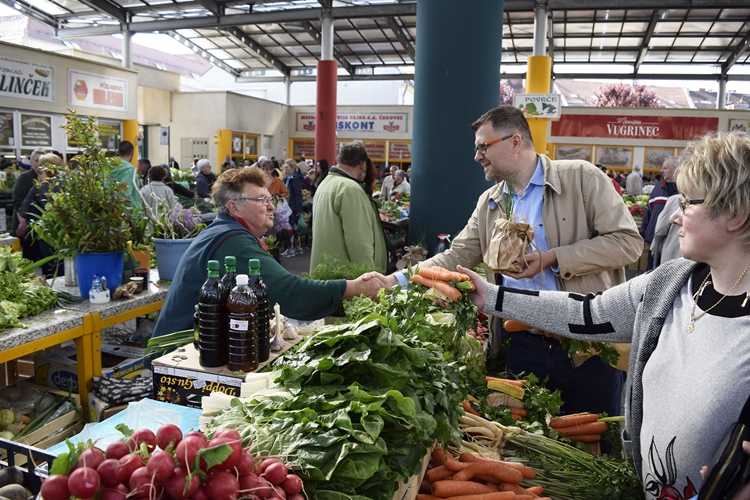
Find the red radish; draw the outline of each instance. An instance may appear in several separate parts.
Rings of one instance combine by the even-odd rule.
[[[136,431],[131,435],[129,439],[128,444],[130,448],[133,452],[139,451],[141,443],[146,443],[149,454],[153,451],[156,446],[156,437],[154,433],[149,429],[141,429]]]
[[[156,445],[164,451],[171,443],[175,446],[182,440],[183,436],[182,432],[179,427],[173,424],[164,424],[157,430],[156,437]]]
[[[200,431],[190,431],[183,437],[187,438],[186,437],[194,436],[200,438],[207,446],[208,440],[204,433]]]
[[[227,471],[216,471],[209,474],[204,486],[207,494],[211,498],[225,500],[237,500],[239,489],[239,483],[235,475]]]
[[[150,473],[162,481],[168,478],[174,473],[175,463],[173,456],[168,451],[158,451],[151,456],[148,460],[147,468]]]
[[[103,489],[99,495],[99,500],[127,500],[127,495],[128,494],[116,489]]]
[[[267,458],[261,462],[259,470],[259,473],[263,473],[268,467],[274,463],[281,463],[280,459],[274,458]]]
[[[200,485],[200,481],[197,475],[193,475],[188,478],[187,470],[179,466],[175,468],[174,473],[166,480],[163,483],[166,493],[175,500],[183,500],[188,498],[196,492]],[[219,500],[218,498],[214,500]]]
[[[47,478],[42,485],[41,490],[41,494],[45,500],[69,500],[70,494],[68,487],[68,476],[64,475],[54,475]]]
[[[95,447],[91,447],[84,450],[79,457],[76,467],[87,467],[95,469],[105,460],[105,456],[103,452]]]
[[[105,459],[96,469],[98,474],[99,474],[102,485],[108,488],[114,488],[125,480],[126,470],[121,464],[119,460],[113,459]]]
[[[304,496],[298,493],[296,493],[287,496],[287,500],[305,500]]]
[[[123,441],[116,441],[107,446],[105,453],[105,457],[108,459],[112,458],[118,460],[130,452],[127,443]]]
[[[240,490],[243,492],[252,492],[259,484],[259,479],[257,475],[250,473],[239,477]]]
[[[303,482],[299,476],[293,474],[289,474],[286,478],[280,485],[287,494],[293,494],[298,493],[302,490],[303,486]]]
[[[259,477],[257,486],[254,492],[255,496],[261,499],[266,499],[270,497],[273,492],[272,486],[264,477]]]
[[[198,451],[206,446],[205,438],[201,439],[201,437],[188,435],[176,446],[175,455],[181,465],[189,469],[195,460]]]
[[[87,467],[82,467],[73,471],[68,478],[68,489],[71,495],[79,498],[94,497],[100,486],[100,478],[95,469]]]
[[[240,441],[234,439],[229,437],[221,437],[210,440],[208,447],[212,447],[219,446],[223,444],[229,445],[232,451],[230,455],[220,464],[211,468],[208,472],[212,472],[215,470],[230,470],[238,466],[241,462],[243,451]]]
[[[210,498],[206,492],[204,487],[202,484],[198,489],[190,498],[190,500],[210,500]]]
[[[263,473],[263,475],[271,484],[276,485],[280,485],[287,478],[288,472],[288,468],[282,462],[278,462],[272,464],[267,467]]]
[[[228,437],[241,442],[241,435],[237,430],[233,429],[219,429],[212,437],[212,439],[216,439],[222,437]]]
[[[126,484],[128,483],[131,476],[135,470],[146,465],[143,460],[138,454],[130,454],[121,458],[120,461],[121,466],[124,468],[125,472],[122,482]]]
[[[146,467],[141,467],[133,472],[129,480],[130,497],[131,496],[136,499],[156,498],[161,486],[161,481],[150,473]]]
[[[240,476],[252,473],[254,469],[255,463],[254,458],[246,451],[242,453],[241,458],[239,463],[236,467],[237,471]]]
[[[284,500],[288,499],[286,494],[282,488],[278,486],[276,486],[271,494],[269,498],[269,500]]]

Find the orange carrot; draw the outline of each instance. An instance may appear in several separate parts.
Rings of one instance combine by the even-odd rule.
[[[455,474],[451,470],[445,467],[445,464],[437,467],[430,469],[425,473],[429,481],[433,483],[447,478]]]
[[[443,464],[446,468],[454,472],[458,472],[464,469],[470,465],[470,463],[461,462],[453,459],[449,459]]]
[[[443,465],[448,455],[440,446],[436,446],[432,452],[431,457],[433,463],[438,466]]]
[[[416,500],[443,500],[438,497],[428,494],[418,493],[416,496]]]
[[[600,434],[586,434],[588,435],[569,436],[568,439],[575,442],[580,442],[589,443],[598,441],[602,438]]]
[[[443,498],[453,497],[459,495],[474,495],[486,493],[491,493],[492,489],[480,483],[472,481],[459,481],[450,479],[452,480],[443,480],[434,482],[432,493],[435,496]]]
[[[458,281],[470,281],[470,276],[456,272],[452,272],[440,267],[434,266],[436,267],[422,268],[419,269],[418,274],[428,279],[448,282],[453,280]]]
[[[513,500],[534,500],[535,496],[534,495],[522,494],[521,495],[517,494],[516,495]]]
[[[481,460],[471,464],[471,465],[462,471],[456,473],[453,477],[454,480],[470,480],[475,474],[489,475],[493,476],[503,482],[520,483],[523,479],[522,474],[518,471],[508,467],[496,461],[481,461]]]
[[[567,437],[591,434],[600,434],[606,431],[606,422],[592,422],[589,423],[564,427],[555,427],[554,429],[558,432],[565,435]]]
[[[465,452],[466,453],[462,453],[459,457],[459,461],[462,462],[476,462],[480,459],[477,456],[471,453]]]
[[[525,408],[512,408],[512,413],[516,413],[522,416],[527,416],[528,410]]]
[[[492,489],[493,492],[499,492],[499,486],[497,483],[490,481],[488,481],[485,483],[488,488]]]
[[[420,485],[419,492],[422,493],[427,494],[431,494],[432,490],[432,485],[429,480],[425,477],[424,476]]]
[[[532,486],[525,489],[530,493],[530,494],[538,496],[543,494],[544,490],[545,489],[541,486]]]
[[[461,292],[447,282],[430,280],[419,275],[412,275],[411,280],[417,283],[437,290],[447,297],[450,301],[458,301],[461,297]]]
[[[480,413],[475,410],[471,405],[469,401],[463,399],[462,404],[463,408],[466,413],[469,413],[480,417]]]
[[[500,463],[508,467],[519,471],[524,479],[535,479],[537,473],[532,469],[520,463],[516,462],[509,462],[501,461]]]
[[[598,415],[589,413],[580,413],[578,414],[568,415],[555,418],[550,421],[549,426],[556,429],[573,425],[579,425],[587,423],[596,422],[598,419]]]
[[[450,500],[513,500],[517,497],[511,492],[493,492],[482,494],[460,494],[460,491],[458,496],[450,497]]]
[[[512,492],[516,495],[524,495],[528,494],[527,490],[515,483],[505,482],[501,488],[501,491],[506,492]]]
[[[477,474],[472,477],[472,481],[478,481],[486,483],[484,484],[492,483],[498,485],[502,484],[502,482],[494,476],[487,474]]]
[[[513,332],[528,331],[533,327],[514,320],[506,320],[504,324],[503,323],[503,328],[508,332]]]
[[[526,382],[525,380],[521,379],[517,380],[513,379],[498,378],[496,377],[486,376],[486,381],[491,381],[491,380],[503,382],[507,384],[519,387],[523,387]]]

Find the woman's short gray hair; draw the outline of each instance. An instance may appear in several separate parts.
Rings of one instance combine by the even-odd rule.
[[[707,134],[700,141],[690,142],[680,157],[680,165],[677,175],[678,190],[687,198],[702,198],[710,214],[714,217],[724,213],[735,220],[745,220],[738,234],[746,244],[750,244],[750,136],[740,132],[720,132]]]

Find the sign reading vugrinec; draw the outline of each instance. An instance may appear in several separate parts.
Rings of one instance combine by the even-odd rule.
[[[83,72],[75,70],[68,70],[68,104],[73,105],[126,112],[127,108],[127,81],[123,79]]]
[[[514,106],[522,111],[527,118],[560,118],[561,114],[560,94],[514,94]]]
[[[0,96],[30,99],[54,102],[54,67],[23,61],[0,57]]]

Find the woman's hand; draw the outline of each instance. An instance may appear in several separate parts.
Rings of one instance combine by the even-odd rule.
[[[750,500],[750,483],[746,483],[740,490],[731,500]],[[743,449],[746,454],[750,455],[750,441],[743,441],[742,445]],[[708,466],[704,466],[701,470],[700,473],[703,479],[705,479],[705,477],[708,472]]]
[[[471,278],[471,282],[475,285],[476,289],[475,291],[469,294],[469,296],[481,312],[484,308],[488,286],[488,282],[475,272],[462,266],[457,266],[457,271],[467,275]]]
[[[378,273],[372,272],[364,274],[355,280],[347,280],[347,284],[343,299],[349,299],[356,296],[364,295],[371,299],[376,300],[379,289],[383,288],[383,283],[378,278]]]

